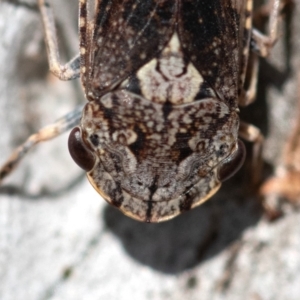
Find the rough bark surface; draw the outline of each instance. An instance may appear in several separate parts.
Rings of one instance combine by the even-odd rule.
[[[274,222],[269,222],[259,208],[258,199],[249,187],[249,169],[245,167],[233,178],[224,184],[220,192],[204,205],[173,220],[162,224],[142,224],[127,218],[106,204],[91,187],[80,170],[72,163],[67,150],[67,134],[57,139],[40,145],[26,157],[17,170],[4,183],[0,190],[0,300],[37,300],[142,299],[199,299],[300,300],[300,213],[296,205],[283,204],[284,215]],[[12,149],[22,142],[28,135],[73,109],[79,101],[84,101],[78,82],[62,82],[49,74],[39,13],[34,6],[35,1],[0,1],[0,150],[0,165]],[[256,103],[242,110],[242,118],[259,126],[266,137],[264,152],[266,176],[271,176],[281,163],[282,151],[296,120],[297,104],[300,99],[297,76],[300,70],[300,4],[295,0],[294,17],[290,20],[289,31],[290,37],[285,41],[285,29],[268,62],[262,61],[257,99]],[[77,1],[54,0],[61,50],[69,58],[76,53],[77,43],[76,31]]]

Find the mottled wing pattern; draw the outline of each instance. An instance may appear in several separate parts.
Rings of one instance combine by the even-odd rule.
[[[243,9],[245,1],[241,0],[181,0],[178,25],[179,36],[185,57],[191,61],[199,72],[215,91],[218,96],[232,107],[237,106],[240,65],[240,47],[242,42],[241,37],[241,22],[239,14]]]
[[[177,1],[171,0],[100,0],[96,9],[94,29],[95,28],[90,46],[91,55],[89,65],[92,67],[89,73],[89,85],[88,89],[97,97],[110,90],[136,71],[142,66],[158,54],[164,47],[171,37],[175,25]]]

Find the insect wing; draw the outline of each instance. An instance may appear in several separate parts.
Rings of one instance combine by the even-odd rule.
[[[94,95],[98,96],[110,90],[136,71],[160,52],[168,42],[173,32],[175,23],[177,2],[173,0],[101,0],[96,10],[93,39],[91,45],[91,61],[90,65],[93,66],[90,74],[90,89]]]
[[[191,61],[204,79],[215,91],[218,96],[232,107],[237,107],[239,66],[240,56],[239,50],[242,42],[240,26],[240,19],[239,15],[244,5],[244,1],[212,0],[207,1],[199,0],[184,0],[181,2],[178,31],[185,57]]]

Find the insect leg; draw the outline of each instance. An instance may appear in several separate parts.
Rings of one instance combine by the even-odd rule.
[[[18,164],[28,151],[34,147],[38,143],[52,139],[56,137],[77,125],[80,120],[83,107],[81,106],[69,113],[63,117],[59,119],[54,123],[47,126],[41,129],[36,133],[32,134],[26,141],[13,151],[11,155],[6,161],[0,168],[0,182],[12,172]]]
[[[55,28],[55,23],[53,13],[50,5],[47,0],[38,0],[39,7],[41,12],[45,35],[45,40],[47,49],[50,71],[56,76],[62,80],[69,80],[77,78],[80,76],[80,55],[75,56],[71,61],[64,65],[61,64],[60,61],[57,38]]]
[[[262,159],[262,147],[264,139],[264,138],[259,129],[255,126],[242,121],[240,123],[239,132],[239,136],[246,140],[246,141],[254,143],[253,144],[253,149],[251,166],[252,172],[251,171],[252,177],[252,182],[255,187],[260,181],[261,177],[263,164]]]
[[[255,29],[252,29],[251,41],[250,46],[251,46],[251,50],[260,56],[265,57],[269,55],[270,51],[275,43],[278,37],[278,29],[281,18],[282,0],[270,0],[270,9],[271,11],[269,16],[268,27],[267,35],[262,34],[261,32]]]
[[[259,59],[257,55],[253,53],[250,53],[248,62],[247,71],[246,82],[246,86],[242,91],[241,97],[239,99],[239,106],[246,106],[250,104],[255,101],[257,89],[258,73],[259,63]]]

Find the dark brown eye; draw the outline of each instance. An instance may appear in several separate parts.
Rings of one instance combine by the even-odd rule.
[[[231,177],[240,169],[244,162],[246,154],[246,150],[244,144],[241,140],[238,140],[238,149],[228,158],[223,161],[220,166],[218,172],[218,179],[223,182]]]
[[[96,161],[94,156],[90,150],[85,146],[83,141],[82,141],[80,128],[79,127],[75,127],[71,132],[69,136],[68,142],[68,146],[70,154],[73,159],[77,165],[86,171],[90,171],[94,167],[95,161]]]

